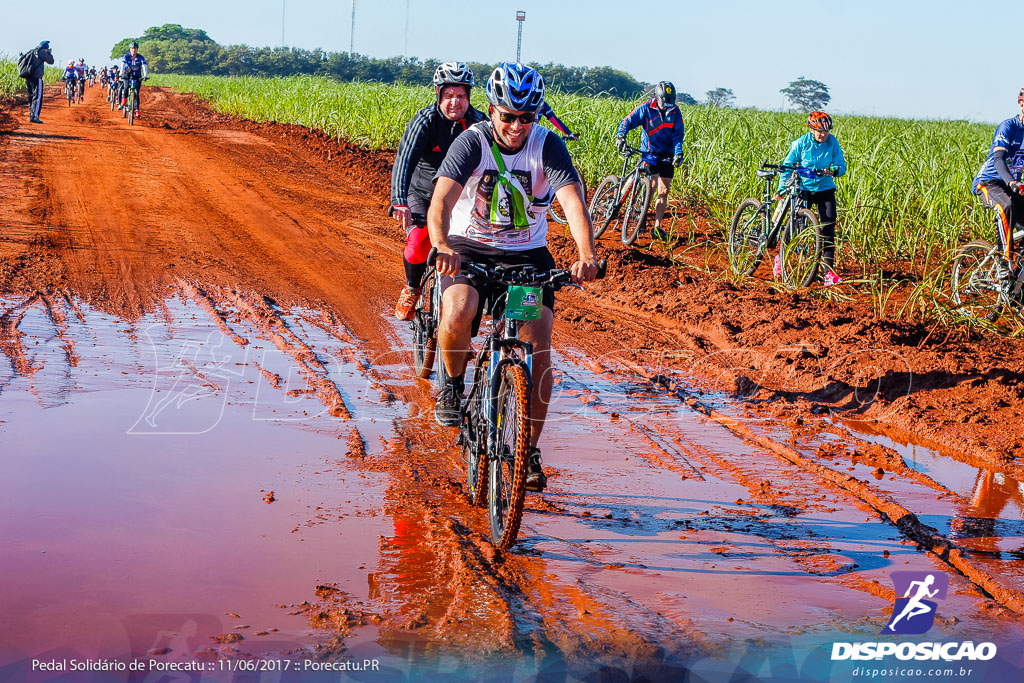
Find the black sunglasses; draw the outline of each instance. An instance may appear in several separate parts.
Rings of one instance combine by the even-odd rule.
[[[503,123],[510,124],[518,120],[524,124],[530,124],[534,122],[536,118],[535,113],[529,112],[528,113],[516,114],[506,112],[498,111],[499,120]]]

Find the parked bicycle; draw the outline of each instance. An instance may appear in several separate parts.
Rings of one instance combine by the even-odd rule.
[[[1009,255],[998,246],[986,240],[973,240],[958,251],[951,264],[951,297],[956,309],[967,319],[994,324],[1002,315],[1012,311],[1024,311],[1024,257],[1013,258],[1013,244],[1020,244],[1024,236],[1024,230],[1018,230],[1011,235]],[[1004,217],[995,212],[996,229],[1004,235],[1011,233],[1006,227]]]
[[[814,281],[822,260],[822,241],[817,217],[800,196],[800,179],[820,176],[823,172],[798,166],[769,164],[767,160],[755,174],[766,182],[764,199],[748,198],[741,202],[730,223],[728,238],[728,249],[731,270],[737,275],[749,276],[754,273],[768,250],[779,246],[779,255],[773,272],[791,286],[808,286]],[[778,173],[792,171],[779,200],[775,200],[772,185]]]
[[[642,155],[636,161],[633,168],[629,169],[632,157],[642,153],[634,148],[628,146],[623,154],[623,166],[620,175],[610,175],[601,180],[594,193],[589,208],[594,227],[594,236],[597,240],[621,214],[621,235],[623,243],[628,246],[635,242],[646,222],[647,213],[652,199],[652,191]]]
[[[567,225],[567,220],[562,209],[560,204],[556,198],[552,200],[549,209],[549,216],[554,219],[556,223],[563,225]],[[587,190],[585,178],[581,170],[574,163],[574,167],[579,177],[582,188],[582,195],[585,201]],[[575,141],[579,137],[575,135],[571,136],[561,135],[562,139],[566,141]]]

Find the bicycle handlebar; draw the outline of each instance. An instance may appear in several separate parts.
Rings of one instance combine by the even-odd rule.
[[[767,162],[762,163],[761,168],[765,170],[772,170],[782,172],[796,172],[804,177],[811,177],[805,174],[811,173],[816,177],[821,177],[825,175],[826,169],[812,169],[798,165],[778,164],[771,164]]]
[[[492,282],[508,286],[551,287],[555,292],[567,285],[574,284],[571,272],[564,269],[554,269],[547,271],[538,271],[534,266],[527,264],[507,267],[499,266],[490,267],[475,263],[470,262],[462,264],[465,270],[476,274]],[[604,278],[607,272],[607,259],[602,259],[598,264],[597,280]]]

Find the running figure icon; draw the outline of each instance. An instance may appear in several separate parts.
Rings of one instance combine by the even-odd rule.
[[[881,632],[883,634],[918,634],[926,632],[933,625],[937,604],[933,598],[944,599],[948,588],[948,577],[930,572],[893,572],[893,578],[898,596],[902,591],[902,596],[895,599],[892,618]]]

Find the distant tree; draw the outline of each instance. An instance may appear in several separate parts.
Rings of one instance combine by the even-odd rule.
[[[824,108],[831,100],[828,88],[824,83],[814,80],[807,79],[802,76],[779,91],[790,101],[794,107],[807,111],[819,110]]]
[[[719,107],[732,107],[736,101],[732,90],[720,87],[706,92],[706,104],[710,106]]]
[[[145,56],[151,70],[155,72],[190,74],[212,73],[223,56],[223,48],[200,29],[189,29],[177,24],[166,24],[159,27],[151,27],[141,36],[137,38],[126,37],[114,45],[110,55],[111,59],[119,59],[126,52],[131,41],[138,40],[140,45],[140,53]]]
[[[679,105],[696,105],[698,104],[697,100],[688,93],[682,92],[677,91],[676,102]]]

